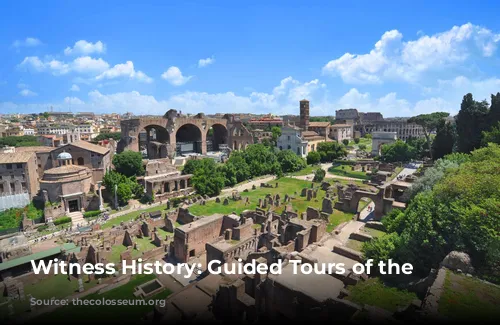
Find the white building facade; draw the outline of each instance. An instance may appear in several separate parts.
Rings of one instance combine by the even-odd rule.
[[[291,150],[299,156],[305,158],[308,153],[308,141],[302,139],[301,132],[300,128],[292,126],[285,126],[281,129],[282,133],[281,136],[277,140],[277,148],[280,150]]]

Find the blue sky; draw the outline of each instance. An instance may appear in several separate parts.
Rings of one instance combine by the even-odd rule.
[[[131,112],[138,114],[161,114],[172,108],[188,113],[242,112],[284,114],[298,114],[298,101],[303,98],[310,99],[312,115],[334,115],[337,109],[354,107],[361,111],[380,111],[386,116],[408,116],[435,111],[457,112],[463,95],[471,91],[477,99],[487,99],[492,92],[500,91],[499,67],[500,23],[495,15],[498,6],[495,1],[421,1],[417,4],[401,1],[352,1],[348,3],[333,1],[152,1],[147,3],[120,1],[1,1],[0,9],[0,113],[23,113],[46,111],[51,106],[57,111]]]

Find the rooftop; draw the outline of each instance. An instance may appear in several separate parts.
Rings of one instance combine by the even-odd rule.
[[[296,273],[293,272],[294,266],[290,263],[282,268],[282,273],[278,275],[269,274],[268,278],[296,292],[301,292],[320,302],[330,299],[334,299],[338,298],[341,289],[344,287],[343,282],[327,274],[316,274],[313,272],[309,274],[305,274],[300,271]]]
[[[14,152],[16,153],[0,154],[0,164],[17,163],[25,163],[29,161],[33,156],[33,152]]]
[[[181,226],[177,228],[178,230],[186,233],[199,227],[207,224],[219,219],[223,218],[224,214],[214,214],[214,215],[203,217],[190,223]]]
[[[29,146],[27,147],[18,147],[14,150],[17,152],[48,152],[53,150],[54,149],[53,147],[43,146]]]
[[[0,271],[2,271],[21,265],[35,261],[61,253],[62,248],[68,252],[79,251],[81,247],[77,247],[74,243],[66,243],[60,246],[36,253],[28,255],[2,263],[0,263]]]
[[[65,174],[75,172],[75,173],[84,170],[88,169],[87,167],[75,165],[66,165],[62,166],[49,169],[45,171],[45,174]]]
[[[330,124],[330,122],[309,122],[309,127],[328,127]]]
[[[81,148],[90,151],[104,155],[110,151],[110,149],[102,146],[96,145],[86,141],[78,141],[67,144],[62,147],[69,146],[73,146]]]

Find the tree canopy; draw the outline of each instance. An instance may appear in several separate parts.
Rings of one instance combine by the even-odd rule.
[[[225,178],[221,171],[218,169],[214,159],[210,158],[203,158],[205,159],[200,159],[197,165],[192,178],[192,182],[193,186],[198,194],[202,195],[215,196],[219,195],[225,183]]]
[[[407,143],[401,140],[397,140],[397,141],[391,144],[386,144],[382,146],[380,160],[386,162],[406,162],[411,160],[415,158],[416,154],[415,148],[411,146]]]
[[[321,155],[316,151],[312,151],[310,152],[309,152],[306,158],[307,160],[307,164],[313,165],[318,164],[320,163],[321,159]]]
[[[278,152],[277,157],[278,161],[281,166],[282,172],[285,173],[293,172],[301,170],[306,167],[306,163],[304,159],[298,156],[291,150],[283,150]]]
[[[109,139],[113,139],[117,141],[121,139],[121,132],[111,132],[109,133],[101,133],[96,136],[93,140],[95,142],[104,140]]]
[[[453,152],[455,141],[456,139],[455,128],[453,124],[442,119],[437,126],[436,136],[432,143],[432,157],[435,159],[439,159]]]
[[[317,151],[320,155],[321,159],[321,162],[332,162],[333,160],[341,158],[347,156],[347,151],[345,147],[345,146],[333,141],[328,141],[330,142],[322,142],[317,145]]]
[[[113,164],[117,172],[126,176],[126,177],[135,176],[140,176],[144,174],[144,168],[142,160],[142,155],[140,152],[136,152],[129,150],[127,150],[119,154],[116,154],[113,158]]]
[[[443,112],[434,112],[434,113],[418,115],[409,119],[407,123],[414,123],[421,126],[423,129],[424,135],[427,141],[427,148],[430,148],[431,145],[430,132],[435,131],[442,120],[449,116],[449,113]],[[432,157],[432,151],[430,151],[431,159]]]
[[[488,123],[487,119],[488,115],[488,103],[484,101],[479,102],[474,100],[471,93],[464,95],[459,114],[455,117],[457,134],[457,143],[458,151],[465,153],[468,153],[475,149],[479,148],[481,146],[482,134],[488,127]]]
[[[473,151],[467,160],[455,168],[447,169],[443,177],[437,181],[431,189],[425,189],[414,197],[404,211],[395,210],[384,218],[383,222],[390,234],[374,240],[364,245],[363,250],[366,258],[373,258],[377,260],[391,258],[398,262],[410,263],[424,275],[430,268],[437,267],[441,260],[452,250],[464,251],[470,255],[474,265],[481,275],[497,282],[500,278],[499,252],[500,228],[500,180],[500,146],[491,143],[490,146]],[[454,154],[446,157],[463,161],[463,157]]]

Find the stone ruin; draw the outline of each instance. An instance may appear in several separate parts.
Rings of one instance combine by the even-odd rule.
[[[236,191],[232,191],[232,199],[236,201],[242,200],[241,194],[238,191],[234,190]]]
[[[229,202],[228,198],[224,198],[223,205],[228,205],[229,203]]]
[[[218,196],[215,201],[217,203],[221,203],[221,200]]]
[[[322,207],[321,211],[328,214],[332,214],[333,212],[333,201],[328,198],[324,198],[322,202]]]

